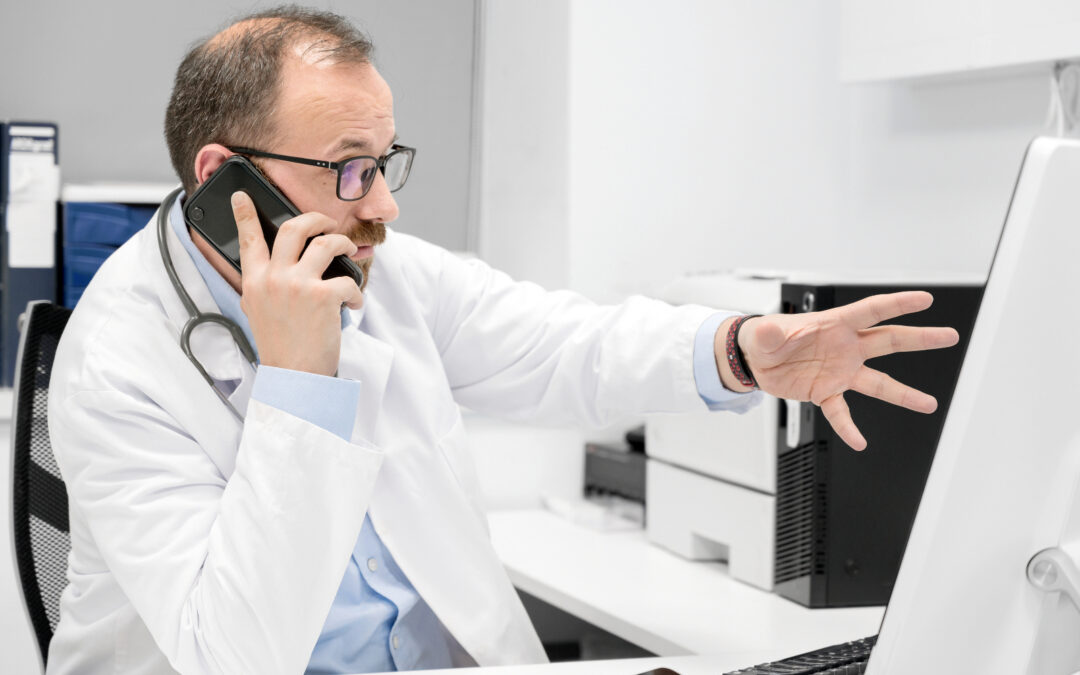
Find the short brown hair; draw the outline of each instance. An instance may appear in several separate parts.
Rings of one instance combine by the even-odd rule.
[[[195,44],[182,61],[177,72],[165,119],[165,136],[173,166],[189,195],[198,184],[194,171],[195,157],[201,148],[210,143],[234,144],[256,147],[274,136],[273,114],[278,96],[284,52],[302,40],[311,41],[308,50],[319,52],[321,58],[354,63],[370,63],[374,47],[370,40],[341,16],[328,12],[288,5],[245,16],[218,33]]]

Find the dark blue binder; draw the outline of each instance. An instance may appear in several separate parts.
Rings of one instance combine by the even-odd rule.
[[[0,386],[12,387],[18,342],[18,318],[31,300],[57,301],[57,277],[55,255],[58,243],[57,211],[58,194],[52,197],[51,223],[45,222],[42,227],[52,229],[42,234],[51,237],[52,260],[43,264],[40,259],[28,265],[16,247],[25,245],[12,236],[13,220],[20,217],[20,210],[12,207],[12,189],[20,189],[12,184],[12,163],[27,162],[44,163],[50,160],[54,167],[58,165],[58,129],[55,123],[27,122],[0,122]]]

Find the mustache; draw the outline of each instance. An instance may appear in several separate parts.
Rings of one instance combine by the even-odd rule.
[[[357,221],[350,226],[345,234],[350,240],[359,245],[370,245],[375,246],[383,243],[386,238],[386,228],[384,223],[376,221]]]
[[[383,243],[386,237],[386,228],[384,223],[376,221],[357,221],[350,225],[345,234],[355,244],[376,246]],[[358,262],[363,274],[363,281],[360,287],[361,292],[365,291],[370,280],[370,273],[375,257],[369,257]]]

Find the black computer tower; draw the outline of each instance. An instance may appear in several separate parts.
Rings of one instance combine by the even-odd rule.
[[[834,433],[818,407],[808,403],[781,405],[779,417],[774,581],[776,593],[809,607],[830,607],[884,605],[889,599],[949,406],[983,292],[983,285],[928,285],[894,286],[842,284],[818,285],[784,283],[781,290],[782,311],[790,314],[838,307],[875,294],[914,289],[927,290],[935,296],[931,309],[886,322],[925,326],[952,326],[960,332],[960,344],[944,350],[895,354],[871,360],[866,364],[937,398],[939,409],[930,415],[913,412],[850,391],[844,394],[853,418],[869,443],[865,452],[855,452]],[[798,412],[797,434],[789,438],[789,416]]]

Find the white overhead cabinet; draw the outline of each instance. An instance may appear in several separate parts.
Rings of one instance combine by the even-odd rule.
[[[846,82],[865,82],[953,74],[996,68],[1011,68],[1049,64],[1057,60],[1080,58],[1080,1],[1073,0],[886,0],[841,0],[841,79]]]

